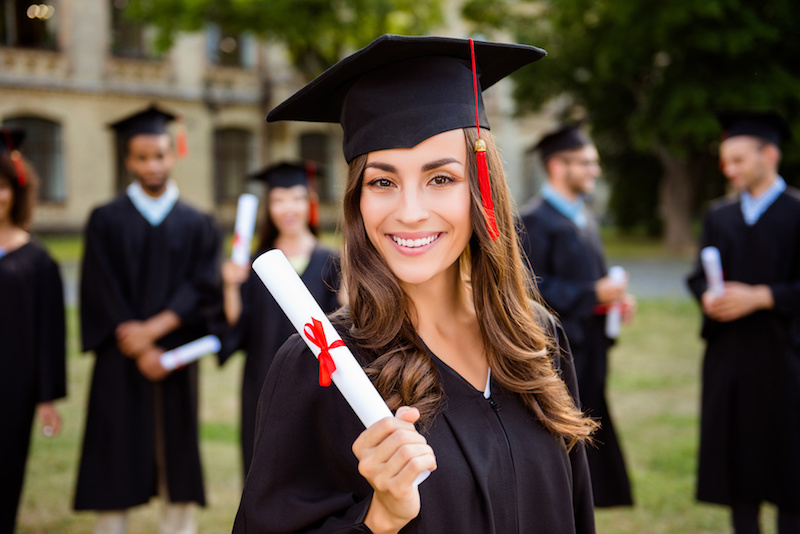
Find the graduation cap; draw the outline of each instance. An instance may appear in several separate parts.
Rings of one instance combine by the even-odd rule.
[[[535,148],[538,151],[543,162],[546,162],[550,157],[559,152],[573,150],[592,144],[591,139],[580,129],[584,121],[579,121],[564,126],[555,131],[546,134],[539,142]]]
[[[309,224],[315,228],[319,225],[319,205],[316,192],[316,180],[320,173],[316,164],[312,161],[306,162],[283,162],[269,166],[248,176],[252,179],[265,182],[270,189],[277,187],[288,188],[303,184],[309,191]]]
[[[158,108],[155,104],[151,104],[147,109],[136,113],[118,121],[110,125],[120,136],[126,144],[129,140],[138,135],[159,135],[168,133],[167,127],[170,122],[175,121],[179,121],[179,130],[176,138],[177,152],[179,157],[185,157],[188,152],[186,144],[186,133],[185,128],[177,115],[168,112]]]
[[[0,127],[0,153],[8,153],[13,164],[17,175],[17,182],[20,187],[24,187],[27,182],[27,177],[22,157],[18,149],[25,137],[25,131],[19,128],[5,127]]]
[[[785,140],[791,139],[792,133],[786,122],[776,111],[723,111],[716,114],[723,129],[722,137],[723,141],[731,137],[743,135],[757,137],[778,146]]]
[[[344,156],[348,163],[358,156],[377,150],[413,147],[436,134],[467,127],[490,128],[480,93],[521,67],[542,58],[547,52],[534,46],[485,42],[457,38],[383,35],[367,46],[335,64],[269,113],[267,121],[291,120],[341,123],[344,134]],[[496,239],[496,228],[487,172],[480,162],[481,156],[485,159],[485,143],[483,149],[478,148],[480,183],[484,208],[492,237]]]

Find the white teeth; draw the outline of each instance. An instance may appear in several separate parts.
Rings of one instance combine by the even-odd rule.
[[[430,244],[438,238],[438,234],[434,234],[425,238],[415,239],[414,240],[408,239],[404,239],[394,236],[391,237],[397,244],[403,247],[410,248],[416,248]]]

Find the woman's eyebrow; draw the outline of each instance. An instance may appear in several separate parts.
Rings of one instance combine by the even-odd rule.
[[[427,163],[422,166],[422,171],[425,172],[444,166],[451,163],[455,163],[459,164],[463,166],[462,162],[455,158],[444,158],[439,160],[438,160]]]
[[[376,168],[383,171],[387,172],[396,173],[397,171],[396,167],[390,164],[377,162],[371,162],[366,164],[365,168]]]

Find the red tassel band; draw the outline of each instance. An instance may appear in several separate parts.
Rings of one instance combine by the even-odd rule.
[[[177,156],[182,159],[186,158],[188,155],[188,136],[186,128],[183,123],[179,123],[177,127],[176,142],[176,148]]]
[[[488,170],[488,166],[486,158],[486,142],[479,138],[475,143],[475,146],[479,184],[483,208],[486,218],[487,228],[492,239],[496,241],[499,236],[499,232],[496,221]]]
[[[27,180],[24,164],[22,157],[18,150],[13,150],[10,154],[10,158],[15,168],[17,176],[17,180],[20,187],[25,187]]]

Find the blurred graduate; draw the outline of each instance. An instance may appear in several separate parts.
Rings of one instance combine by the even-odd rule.
[[[40,243],[26,231],[31,222],[36,196],[37,176],[18,148],[25,134],[20,130],[0,127],[0,425],[3,429],[0,441],[0,532],[11,533],[15,530],[16,517],[22,489],[34,415],[38,415],[43,435],[50,437],[60,433],[61,419],[52,402],[66,395],[66,379],[65,320],[62,282],[58,266]]]
[[[713,202],[704,220],[700,248],[717,247],[724,276],[724,292],[719,296],[709,289],[701,260],[687,278],[689,287],[703,309],[702,337],[707,341],[703,365],[701,427],[697,493],[698,500],[730,506],[735,534],[760,533],[759,510],[765,500],[778,506],[778,534],[800,534],[800,191],[786,185],[779,173],[782,143],[792,135],[783,117],[772,111],[730,111],[718,115],[723,131],[719,152],[721,169],[738,194]]]
[[[383,36],[329,69],[269,114],[267,119],[341,122],[344,132],[344,157],[350,164],[344,199],[342,271],[347,305],[333,317],[334,325],[395,415],[380,420],[366,429],[337,389],[320,387],[317,360],[299,336],[293,335],[276,356],[270,368],[259,403],[255,449],[234,527],[235,533],[298,532],[426,532],[559,534],[594,533],[592,495],[583,445],[597,425],[576,408],[574,368],[563,333],[528,285],[515,231],[512,206],[500,159],[489,130],[481,92],[517,69],[542,58],[544,51],[533,46],[475,42],[461,38]],[[419,486],[414,482],[424,471],[433,471]]]
[[[320,244],[317,239],[317,213],[314,186],[317,176],[316,166],[311,162],[305,163],[283,162],[268,167],[253,175],[253,179],[263,181],[267,187],[265,195],[266,206],[256,256],[275,247],[283,252],[326,314],[334,311],[340,306],[337,297],[340,278],[338,253]],[[295,331],[288,319],[249,265],[240,265],[229,259],[223,265],[224,309],[227,322],[233,328],[224,340],[222,357],[226,359],[234,350],[243,349],[246,353],[246,361],[243,375],[241,397],[241,449],[245,476],[249,469],[252,456],[258,400],[267,371],[278,349]]]
[[[96,532],[125,532],[126,510],[159,495],[164,503],[161,532],[195,532],[194,503],[204,505],[205,499],[198,444],[198,370],[196,362],[168,373],[158,360],[163,352],[208,334],[208,321],[221,304],[221,289],[219,281],[220,235],[213,219],[180,200],[177,186],[169,177],[175,162],[175,150],[166,126],[175,116],[153,106],[112,124],[122,141],[125,166],[133,179],[125,192],[92,212],[86,229],[80,288],[83,349],[96,354],[74,508],[99,512]]]
[[[555,311],[562,323],[569,340],[575,362],[583,410],[600,422],[600,428],[595,435],[596,445],[586,449],[591,473],[595,507],[631,505],[633,501],[629,478],[606,398],[606,386],[608,371],[608,351],[613,341],[606,333],[607,314],[612,304],[621,302],[627,320],[631,319],[635,308],[632,296],[627,293],[627,280],[618,283],[610,278],[596,218],[585,205],[585,198],[593,192],[601,170],[597,149],[581,128],[581,123],[572,123],[561,127],[543,137],[536,150],[547,173],[547,181],[540,192],[520,209],[522,247],[545,303]]]

